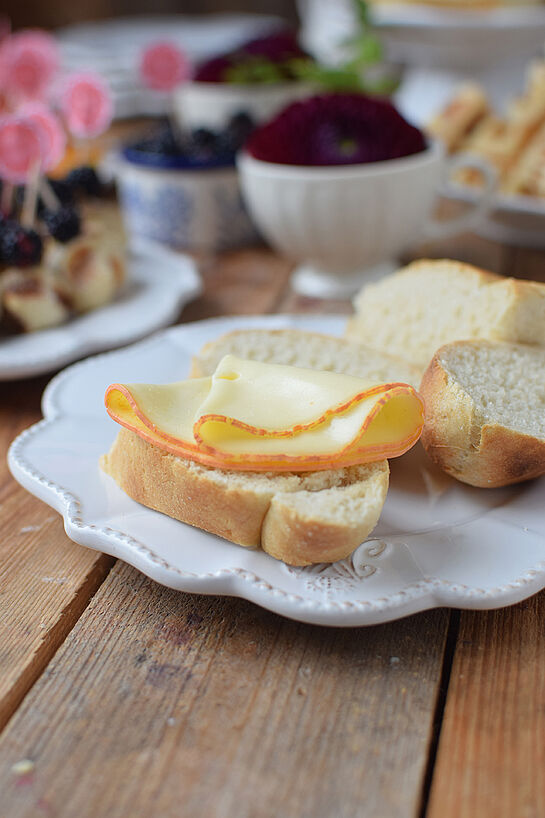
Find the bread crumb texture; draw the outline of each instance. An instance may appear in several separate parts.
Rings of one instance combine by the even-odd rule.
[[[481,425],[494,423],[503,425],[515,431],[541,439],[545,439],[545,349],[525,345],[502,343],[468,343],[448,345],[441,350],[438,356],[448,375],[472,400]]]
[[[488,341],[461,341],[446,345],[439,349],[424,375],[420,390],[426,404],[426,420],[421,440],[431,459],[457,479],[475,486],[492,487],[505,486],[545,474],[545,349],[537,346]]]
[[[296,366],[304,368],[330,371],[367,379],[374,382],[405,382],[417,387],[420,377],[420,370],[402,359],[365,346],[359,342],[295,329],[271,330],[254,329],[231,332],[207,344],[193,360],[191,376],[199,377],[211,375],[224,355],[233,354],[241,358],[262,362]]]
[[[427,366],[436,350],[450,341],[470,339],[501,340],[518,343],[545,344],[545,284],[501,277],[461,262],[449,260],[420,260],[378,282],[365,286],[355,298],[355,316],[348,322],[346,335],[375,349],[385,351],[423,369]]]

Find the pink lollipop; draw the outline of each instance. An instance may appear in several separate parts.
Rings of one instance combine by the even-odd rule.
[[[59,66],[59,57],[57,45],[53,37],[45,32],[37,30],[24,30],[3,38],[0,47],[0,84],[8,95],[16,102],[23,100],[45,98]]]
[[[169,91],[186,79],[190,73],[189,63],[184,53],[175,44],[163,41],[151,45],[144,50],[140,64],[140,74],[145,85],[153,90]]]
[[[15,115],[10,115],[0,119],[0,177],[11,183],[18,184],[27,182],[31,174],[41,162],[42,156],[42,143],[39,131],[35,124],[25,118]]]
[[[66,135],[59,119],[42,103],[29,103],[18,110],[18,114],[33,124],[38,131],[41,139],[42,151],[41,169],[46,172],[55,167],[63,157],[66,147]]]
[[[78,138],[93,138],[105,131],[109,127],[113,114],[113,104],[109,89],[106,84],[99,75],[92,72],[85,72],[72,75],[67,80],[61,100],[61,106],[69,131]]]

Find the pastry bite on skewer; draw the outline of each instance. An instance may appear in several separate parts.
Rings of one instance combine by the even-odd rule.
[[[66,302],[61,288],[57,287],[52,277],[43,275],[41,268],[26,270],[10,268],[0,276],[0,336],[21,332],[29,332],[49,328],[62,323],[70,316],[70,310]]]
[[[92,168],[78,168],[64,180],[49,180],[50,194],[59,199],[55,207],[39,198],[35,230],[24,226],[13,215],[8,218],[0,215],[0,291],[4,307],[2,322],[2,334],[34,331],[59,325],[75,315],[102,306],[115,298],[125,279],[126,241],[118,206],[100,197],[103,188]]]

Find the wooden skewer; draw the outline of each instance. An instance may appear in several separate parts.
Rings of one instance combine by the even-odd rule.
[[[32,228],[35,218],[39,184],[40,170],[41,163],[38,159],[33,165],[30,171],[28,181],[25,189],[21,219],[21,224],[27,228]]]
[[[39,192],[48,210],[56,211],[61,208],[61,203],[47,177],[43,176],[39,180]]]

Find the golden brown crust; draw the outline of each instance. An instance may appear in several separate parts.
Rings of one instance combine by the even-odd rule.
[[[243,479],[240,475],[207,468],[167,453],[141,439],[138,435],[126,429],[121,429],[109,453],[101,458],[101,466],[131,498],[155,510],[244,546],[259,546],[272,555],[294,565],[327,562],[346,557],[364,540],[376,523],[387,493],[389,469],[386,460],[364,467],[351,467],[341,470],[346,477],[346,484],[314,492],[300,491],[301,497],[319,493],[312,505],[315,513],[309,517],[306,505],[298,509],[296,475],[289,484],[290,476],[254,475]],[[324,511],[324,498],[331,500],[336,512],[343,501],[362,500],[362,513],[345,521]]]
[[[358,524],[347,525],[330,519],[310,519],[300,513],[292,496],[278,495],[273,498],[268,512],[264,520],[261,536],[263,549],[276,558],[293,565],[306,565],[323,562],[332,562],[346,558],[362,543],[378,521],[382,506],[382,501],[369,507],[367,514]],[[383,469],[376,480],[380,494],[385,497],[388,489],[389,475],[388,469]],[[351,487],[341,491],[354,494],[358,491],[358,487]],[[340,492],[337,488],[329,491]]]
[[[207,477],[206,467],[194,468],[189,461],[171,455],[148,443],[129,430],[121,429],[109,453],[103,457],[101,464],[103,468],[131,498],[153,509],[167,514],[173,518],[224,537],[244,546],[259,546],[262,521],[268,509],[270,498],[265,495],[261,497],[252,492],[215,483]]]
[[[444,369],[440,359],[441,348],[435,355],[423,376],[420,391],[426,406],[426,419],[421,439],[422,444],[431,460],[453,477],[469,485],[492,488],[510,485],[545,474],[545,441],[510,429],[503,426],[484,422],[476,410],[470,396],[459,387]]]

